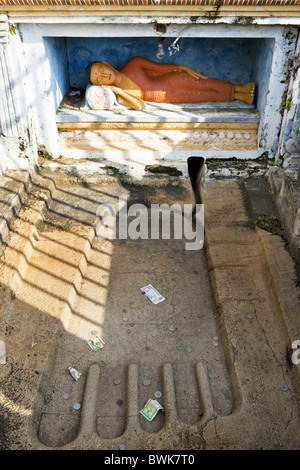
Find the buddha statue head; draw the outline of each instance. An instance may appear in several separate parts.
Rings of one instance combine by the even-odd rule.
[[[95,62],[90,64],[86,69],[86,76],[89,81],[94,85],[110,85],[114,84],[116,77],[117,72],[111,65],[104,61],[100,62]]]

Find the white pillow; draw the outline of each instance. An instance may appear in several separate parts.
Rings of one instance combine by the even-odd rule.
[[[98,110],[112,109],[112,108],[116,102],[116,98],[114,92],[110,89],[103,86],[92,85],[88,85],[85,96],[87,102],[91,109]]]

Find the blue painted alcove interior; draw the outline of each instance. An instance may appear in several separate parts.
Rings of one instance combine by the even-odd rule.
[[[76,87],[85,87],[87,83],[84,72],[85,67],[91,62],[105,60],[117,69],[121,69],[130,58],[139,55],[158,62],[173,63],[190,66],[204,75],[237,83],[243,83],[249,81],[252,75],[252,68],[256,51],[251,45],[251,41],[243,39],[201,38],[188,38],[179,40],[179,51],[170,57],[167,47],[173,42],[175,38],[165,38],[164,45],[166,56],[162,61],[156,58],[158,43],[157,38],[99,38],[95,39],[83,38],[67,38],[66,45],[69,65],[70,85]]]
[[[57,109],[69,87],[80,88],[85,88],[88,82],[85,75],[85,69],[90,62],[105,60],[117,69],[121,69],[130,58],[139,55],[146,57],[157,62],[172,63],[187,65],[209,77],[226,80],[236,84],[254,81],[256,85],[256,99],[255,103],[259,111],[263,110],[266,100],[273,57],[274,38],[180,38],[178,42],[180,50],[170,57],[168,47],[176,38],[165,38],[163,43],[166,54],[162,61],[156,58],[158,43],[158,37],[129,37],[85,38],[81,37],[55,38],[44,38],[46,54],[50,63],[51,75],[51,85]]]

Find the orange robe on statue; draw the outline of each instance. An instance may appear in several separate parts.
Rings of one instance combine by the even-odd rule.
[[[203,78],[194,78],[179,69],[179,65],[173,64],[169,64],[157,63],[140,56],[136,56],[128,61],[120,71],[138,85],[142,90],[144,94],[143,99],[146,101],[163,103],[188,103],[211,102],[228,102],[234,100],[234,85],[229,82],[215,79]]]

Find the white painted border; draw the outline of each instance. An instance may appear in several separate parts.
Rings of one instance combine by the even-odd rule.
[[[103,24],[107,23],[112,24],[153,24],[153,22],[157,23],[170,25],[171,24],[185,25],[210,24],[214,25],[225,24],[239,25],[239,20],[237,16],[222,16],[215,18],[211,18],[203,16],[195,17],[191,21],[191,17],[177,16],[179,17],[157,16],[159,17],[151,16],[96,16],[44,16],[40,15],[38,18],[38,24],[58,24],[62,23],[83,24]],[[262,16],[248,18],[252,25],[267,26],[300,26],[300,17],[274,17],[265,15],[267,17],[260,17]],[[11,22],[16,24],[29,23],[37,23],[37,16],[32,16],[28,15],[24,16],[14,16],[11,18]],[[240,21],[241,27],[245,21],[247,21],[248,17],[243,17]]]

